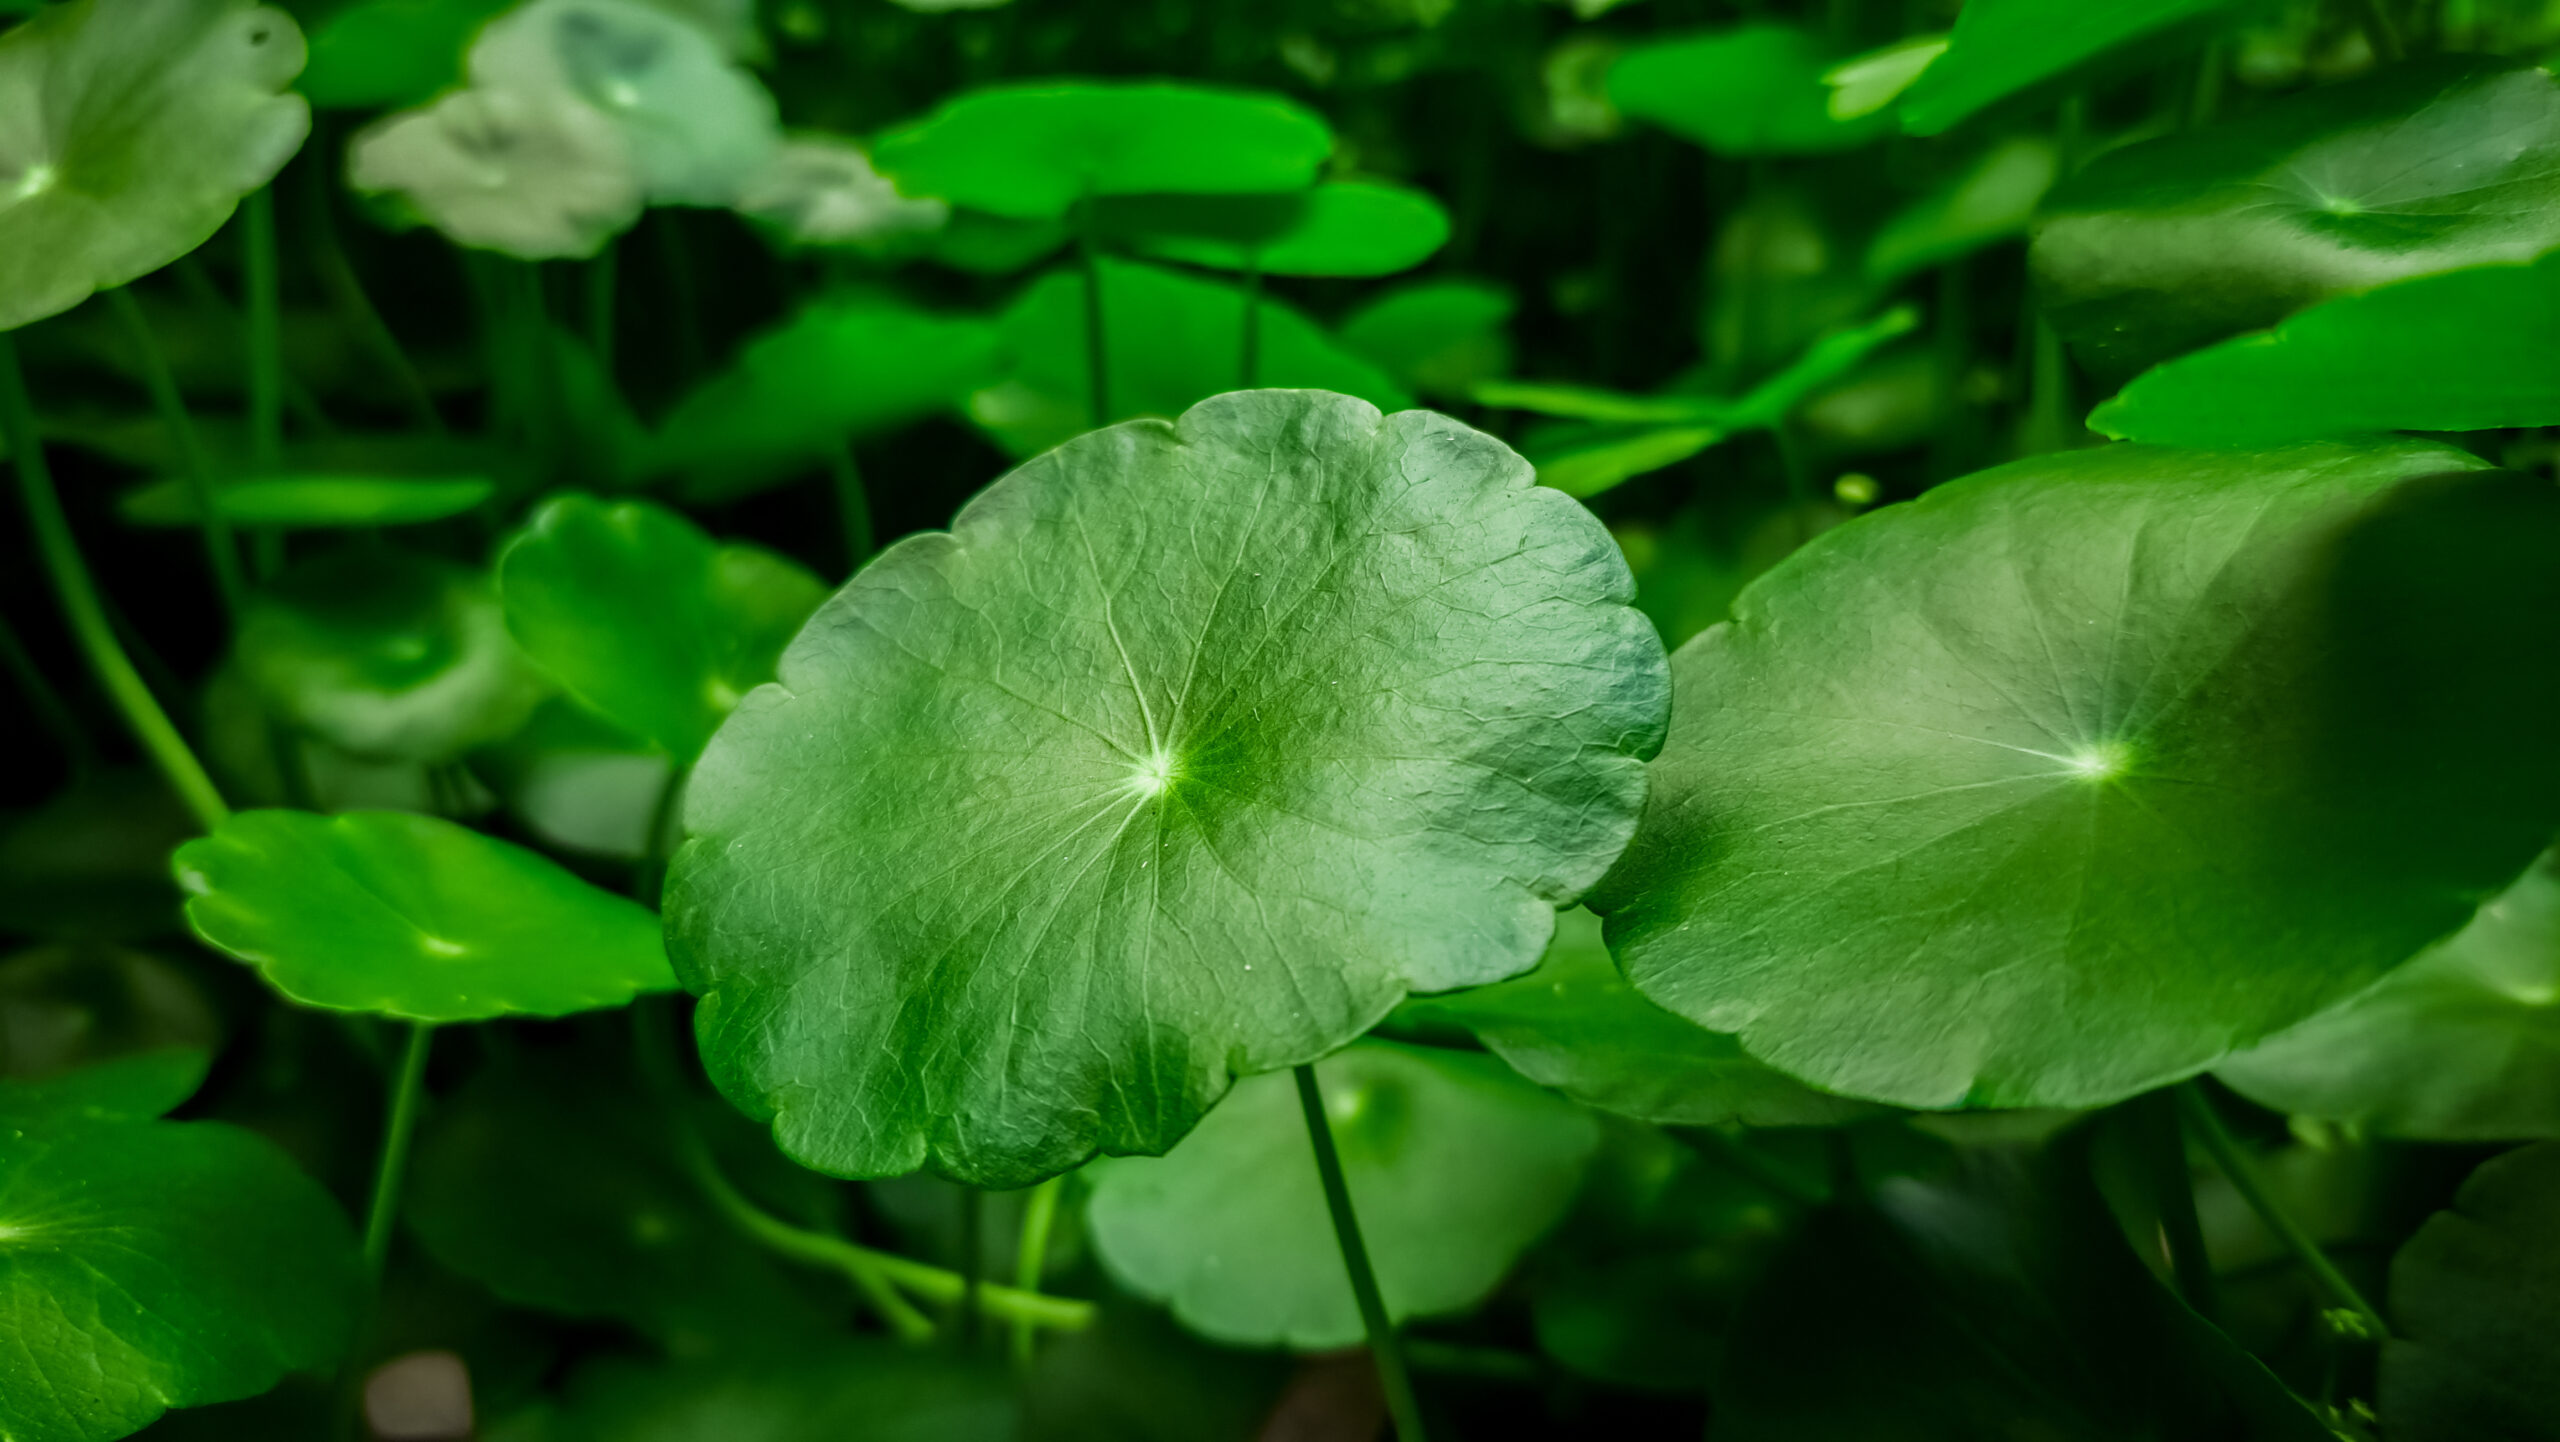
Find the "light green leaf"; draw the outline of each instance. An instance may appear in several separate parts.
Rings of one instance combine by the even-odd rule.
[[[2445,446],[2409,444],[2188,453],[2126,446],[2036,458],[1953,483],[1831,530],[1752,585],[1723,624],[1684,647],[1674,668],[1680,701],[1640,836],[1595,902],[1628,977],[1650,997],[1824,1089],[1917,1107],[2102,1105],[2183,1076],[2352,994],[2460,923],[2560,831],[2560,760],[2539,744],[2539,717],[2560,700],[2560,493]]]
[[[1101,232],[1146,255],[1219,269],[1297,276],[1365,277],[1391,274],[1420,264],[1448,240],[1449,216],[1430,195],[1412,188],[1375,181],[1335,181],[1302,191],[1250,196],[1150,195],[1105,198],[1095,204],[1096,224]]]
[[[908,195],[935,197],[996,215],[1027,219],[1061,216],[1084,197],[1156,194],[1235,195],[1295,190],[1313,183],[1334,142],[1324,120],[1280,96],[1161,83],[1030,83],[973,90],[946,102],[929,116],[883,134],[873,149],[874,162]]]
[[[234,655],[268,713],[344,751],[369,758],[441,762],[509,734],[524,722],[547,688],[510,638],[487,575],[409,553],[358,545],[297,566],[251,600],[242,620]]]
[[[2515,885],[2483,906],[2468,926],[2354,998],[2221,1063],[2215,1074],[2243,1095],[2277,1110],[2355,1124],[2370,1134],[2433,1141],[2490,1141],[2560,1135],[2560,853],[2549,853]]]
[[[875,252],[933,235],[948,224],[953,208],[941,199],[909,199],[872,165],[867,150],[857,142],[826,134],[803,134],[784,139],[764,167],[743,185],[734,204],[740,212],[773,227],[791,244],[810,246],[847,246]]]
[[[2096,5],[2079,0],[1966,0],[1942,54],[1921,71],[1902,98],[1899,110],[1905,128],[1913,134],[1935,135],[2002,101],[2046,90],[2092,70],[2137,64],[2188,39],[2198,40],[2260,5],[2263,0],[2106,0]]]
[[[2054,188],[2030,254],[2047,317],[2089,364],[2113,379],[2234,334],[2272,326],[2306,305],[2390,282],[2480,264],[2528,261],[2560,244],[2560,83],[2540,68],[2501,68],[2478,60],[2433,59],[2275,101],[2234,122],[2114,150]]]
[[[1172,417],[1238,383],[1242,365],[1245,289],[1153,266],[1104,258],[1101,267],[1108,394],[1117,420],[1143,416]],[[1000,333],[1016,364],[1010,379],[973,397],[971,415],[1012,454],[1027,456],[1091,428],[1091,397],[1086,356],[1085,282],[1081,267],[1056,270],[1027,289],[999,320]],[[1375,367],[1344,350],[1298,310],[1268,297],[1260,297],[1257,379],[1265,385],[1338,391],[1386,409],[1408,405],[1411,398]]]
[[[466,48],[482,25],[509,6],[509,0],[361,0],[332,12],[315,24],[310,35],[309,60],[297,87],[313,105],[326,109],[383,109],[424,104],[462,80]]]
[[[301,145],[309,129],[308,104],[285,89],[303,66],[304,41],[291,16],[241,0],[75,0],[52,6],[0,35],[0,333],[18,328],[158,269],[201,245],[229,218],[241,197],[265,185]]]
[[[2544,1142],[2490,1159],[2465,1182],[2450,1209],[2433,1214],[2392,1260],[2389,1301],[2396,1335],[2382,1347],[2378,1393],[2380,1416],[2394,1442],[2475,1442],[2491,1438],[2548,1438],[2560,1397],[2549,1363],[2548,1339],[2560,1325],[2560,1265],[2550,1244],[2550,1218],[2560,1206],[2560,1143]]]
[[[2560,251],[2535,264],[2486,266],[2410,280],[2314,305],[2268,332],[2237,338],[2155,367],[2090,415],[2091,428],[2117,438],[2191,445],[2251,445],[2372,431],[2467,431],[2560,424],[2560,365],[2553,364],[2554,336],[2560,336]]]
[[[674,987],[651,911],[585,883],[547,858],[438,818],[408,813],[356,812],[328,818],[284,809],[238,812],[212,835],[181,846],[173,859],[190,927],[205,944],[256,967],[281,994],[308,1005],[436,1022],[479,1020],[505,1015],[555,1016],[626,1003],[636,995]]]
[[[1351,1196],[1391,1319],[1471,1310],[1489,1294],[1527,1247],[1565,1215],[1599,1141],[1591,1117],[1472,1054],[1367,1041],[1316,1065]],[[1363,1328],[1323,1197],[1295,1080],[1286,1073],[1250,1076],[1180,1144],[1164,1157],[1111,1159],[1089,1167],[1088,1227],[1098,1254],[1117,1280],[1137,1294],[1166,1303],[1186,1325],[1218,1341],[1323,1350],[1357,1343]]]
[[[1900,211],[1881,227],[1869,245],[1864,265],[1868,276],[1881,286],[1960,257],[1991,244],[2025,234],[2041,200],[2057,178],[2060,158],[2051,139],[2028,134],[1998,142],[1945,185]]]
[[[639,218],[644,202],[641,174],[621,133],[608,117],[575,98],[547,92],[528,93],[475,86],[451,93],[424,109],[392,116],[359,133],[349,144],[348,183],[359,192],[396,194],[415,215],[458,244],[530,260],[590,257]]]
[[[1848,122],[1883,110],[1899,99],[1926,68],[1947,50],[1948,37],[1941,33],[1910,36],[1837,64],[1823,74],[1822,80],[1832,91],[1827,107],[1834,118]]]
[[[938,410],[953,409],[998,373],[996,327],[975,317],[939,315],[884,297],[849,295],[819,299],[748,342],[730,367],[687,396],[667,418],[648,455],[652,472],[687,471],[693,478],[690,490],[704,499],[728,499],[763,481],[779,480],[856,436],[874,434]]]
[[[1583,386],[1493,379],[1475,387],[1471,397],[1480,404],[1605,424],[1718,426],[1735,405],[1731,399],[1699,395],[1636,395]]]
[[[1648,120],[1724,156],[1758,156],[1818,153],[1848,149],[1865,143],[1891,128],[1888,114],[1835,119],[1824,77],[1836,59],[1813,34],[1789,25],[1757,23],[1650,42],[1630,49],[1608,72],[1608,97],[1622,113]]]
[[[1555,938],[1536,970],[1490,986],[1407,1002],[1398,1019],[1468,1031],[1521,1074],[1589,1106],[1657,1123],[1688,1125],[1819,1126],[1873,1114],[1868,1104],[1822,1095],[1750,1058],[1731,1035],[1706,1030],[1646,999],[1627,984],[1603,944],[1599,918],[1578,907],[1561,914]]]
[[[709,30],[641,0],[533,0],[490,24],[471,48],[468,67],[473,89],[588,106],[608,120],[622,138],[649,203],[725,207],[737,197],[744,182],[766,170],[781,142],[776,105],[759,80],[731,60]]]
[[[424,523],[451,518],[477,508],[495,493],[495,482],[484,477],[420,478],[303,475],[267,477],[220,482],[214,494],[217,508],[232,524],[273,529],[352,529]],[[117,509],[126,520],[154,527],[194,526],[199,520],[193,481],[171,476],[124,494]]]
[[[1342,347],[1382,368],[1393,380],[1419,394],[1462,398],[1476,385],[1510,370],[1513,354],[1506,327],[1517,306],[1510,292],[1501,286],[1474,280],[1429,280],[1392,288],[1343,319],[1335,337]]]
[[[0,1231],[0,1325],[10,1342],[0,1361],[0,1413],[14,1442],[103,1442],[135,1432],[171,1408],[256,1396],[290,1371],[318,1369],[333,1362],[351,1339],[359,1287],[353,1237],[335,1202],[269,1141],[224,1124],[52,1117],[36,1123],[20,1117],[0,1082]]]
[[[1555,911],[1599,877],[1631,828],[1665,699],[1659,649],[1606,532],[1491,438],[1427,412],[1388,416],[1343,395],[1258,390],[1203,402],[1175,425],[1138,422],[1080,438],[1005,477],[962,512],[953,531],[899,542],[829,601],[715,738],[696,771],[669,890],[670,937],[714,1079],[806,1165],[842,1175],[889,1176],[925,1166],[980,1185],[1020,1185],[1106,1152],[1159,1152],[1177,1142],[1237,1074],[1321,1056],[1375,1023],[1404,993],[1488,982],[1526,968],[1546,943]]]
[[[526,653],[569,693],[611,721],[688,764],[747,691],[772,679],[775,657],[825,596],[825,586],[797,564],[758,547],[716,544],[683,517],[648,502],[605,503],[572,494],[547,502],[503,549],[496,572],[507,625]]]
[[[933,237],[926,253],[938,264],[977,274],[1007,274],[1027,268],[1061,248],[1069,238],[1068,226],[1057,217],[1014,219],[966,209],[954,209],[948,223]]]
[[[1726,438],[1729,432],[1719,426],[1627,427],[1590,426],[1562,428],[1526,439],[1524,449],[1541,483],[1578,499],[1596,496],[1629,480],[1687,460]]]

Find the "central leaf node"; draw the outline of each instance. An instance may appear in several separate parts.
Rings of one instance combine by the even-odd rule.
[[[2065,763],[2072,775],[2094,781],[2114,779],[2125,774],[2130,764],[2130,752],[2123,742],[2101,741],[2078,747],[2070,753]]]
[[[1180,776],[1179,759],[1166,749],[1157,748],[1133,762],[1128,785],[1132,790],[1146,797],[1162,796]]]

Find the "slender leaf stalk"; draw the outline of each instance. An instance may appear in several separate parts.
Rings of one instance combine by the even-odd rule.
[[[2358,1315],[2374,1339],[2386,1338],[2391,1334],[2381,1314],[2331,1261],[2321,1247],[2278,1203],[2255,1163],[2229,1131],[2197,1082],[2186,1082],[2175,1089],[2180,1118],[2253,1211],[2336,1304]]]
[[[376,1175],[367,1216],[362,1255],[367,1283],[379,1286],[387,1260],[417,1118],[423,1096],[425,1072],[435,1026],[431,1022],[413,1022],[390,1093]]]
[[[323,180],[313,186],[312,258],[316,274],[340,318],[394,386],[413,420],[424,430],[441,436],[449,430],[421,373],[371,299],[339,239],[330,207],[332,198],[327,181]],[[316,178],[324,173],[316,167],[311,172]]]
[[[212,462],[145,313],[127,286],[109,291],[109,302],[135,348],[146,386],[163,425],[180,451],[182,467],[198,513],[198,523],[217,590],[226,612],[237,621],[246,591],[236,543],[219,503]]]
[[[135,736],[202,828],[211,831],[228,818],[229,810],[214,783],[149,688],[121,643],[78,546],[52,480],[11,334],[0,331],[0,438],[6,441],[40,555],[68,623],[91,668]]]
[[[95,771],[98,760],[93,742],[57,689],[44,674],[5,617],[0,617],[0,665],[4,665],[42,724],[62,746],[77,775]]]
[[[1084,316],[1091,424],[1097,428],[1108,423],[1113,412],[1109,400],[1107,364],[1108,353],[1100,251],[1095,205],[1090,195],[1079,206],[1079,245],[1084,277]]]
[[[280,462],[284,381],[281,347],[280,293],[273,188],[263,187],[242,202],[247,318],[249,410],[252,463],[258,475],[272,474]]]
[[[876,542],[872,515],[865,486],[857,458],[849,439],[829,452],[830,473],[846,555],[845,574],[849,576],[863,566],[873,553]]]
[[[1387,1313],[1361,1233],[1313,1064],[1299,1064],[1293,1071],[1325,1198],[1389,1409],[1401,1442],[1425,1442],[1427,1435],[1399,1340]]]
[[[1025,1199],[1017,1254],[1015,1287],[1022,1292],[1039,1292],[1064,1182],[1063,1175],[1036,1184]],[[1012,1324],[1011,1353],[1017,1364],[1026,1365],[1032,1360],[1036,1335],[1033,1325],[1017,1317]]]
[[[1264,274],[1258,257],[1245,274],[1238,389],[1252,389],[1258,385],[1263,280]]]
[[[2134,1147],[2167,1248],[2172,1273],[2179,1294],[2191,1309],[2208,1320],[2218,1317],[2219,1303],[2215,1278],[2196,1209],[2192,1176],[2180,1128],[2176,1100],[2156,1091],[2130,1102],[2122,1115]]]
[[[2406,57],[2406,48],[2401,35],[2382,0],[2359,0],[2359,23],[2376,58],[2385,63],[2397,63]]]

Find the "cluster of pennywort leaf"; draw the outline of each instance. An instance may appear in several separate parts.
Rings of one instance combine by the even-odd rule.
[[[191,1436],[596,1439],[1465,1437],[2483,1439],[2560,1438],[2560,477],[2560,12],[2541,0],[2031,0],[1725,7],[1698,0],[1316,0],[1139,9],[1038,0],[0,0],[0,435],[26,515],[0,579],[14,774],[1,840],[0,1442]]]

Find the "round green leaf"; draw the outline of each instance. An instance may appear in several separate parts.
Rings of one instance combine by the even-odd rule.
[[[265,185],[299,148],[309,129],[308,105],[285,89],[303,66],[304,39],[288,14],[239,0],[77,0],[46,8],[0,36],[0,332],[70,309],[96,290],[119,287],[196,249],[227,221],[241,197]]]
[[[1108,393],[1117,420],[1143,416],[1171,417],[1235,385],[1241,377],[1246,289],[1150,265],[1107,259],[1100,261]],[[1083,432],[1093,425],[1086,344],[1085,275],[1080,267],[1056,270],[1027,288],[998,322],[1002,340],[1016,361],[1011,377],[971,398],[971,415],[1011,453],[1026,457]],[[1267,385],[1338,391],[1386,409],[1408,405],[1411,399],[1377,367],[1337,346],[1323,329],[1294,308],[1265,296],[1258,298],[1257,378]]]
[[[2059,153],[2051,140],[2041,135],[2014,136],[1993,146],[1950,181],[1893,216],[1878,231],[1866,251],[1865,273],[1879,285],[1888,284],[2026,232],[2039,204],[2059,174]]]
[[[2413,443],[2246,453],[2114,447],[2020,461],[1846,523],[1762,577],[1674,664],[1678,701],[1642,831],[1596,905],[1629,978],[1649,996],[1821,1088],[1914,1107],[2100,1105],[2181,1077],[2354,993],[2466,918],[2481,896],[2511,880],[2560,827],[2560,760],[2534,738],[2560,691],[2560,493],[2447,447]]]
[[[1448,241],[1449,216],[1430,195],[1408,187],[1372,181],[1330,182],[1299,192],[1252,196],[1151,195],[1107,199],[1096,203],[1096,227],[1146,255],[1220,269],[1297,276],[1365,277],[1391,274],[1420,264]]]
[[[9,1104],[13,1085],[0,1082],[0,1325],[10,1343],[0,1354],[0,1414],[12,1442],[103,1442],[135,1432],[173,1406],[192,1406],[252,1396],[274,1386],[286,1372],[322,1368],[339,1356],[354,1328],[359,1287],[353,1237],[336,1203],[270,1142],[228,1125],[54,1116],[32,1121]]]
[[[1465,396],[1473,386],[1509,372],[1513,363],[1512,348],[1505,329],[1517,305],[1508,289],[1478,281],[1436,279],[1391,289],[1344,319],[1336,336],[1342,348],[1382,368],[1394,381],[1419,393],[1434,396]]]
[[[1757,1126],[1827,1125],[1872,1113],[1866,1104],[1821,1094],[1747,1056],[1732,1035],[1708,1031],[1644,998],[1626,982],[1603,944],[1599,918],[1579,907],[1561,914],[1555,940],[1535,971],[1490,986],[1408,1003],[1398,1015],[1420,1023],[1453,1026],[1471,1033],[1523,1075],[1592,1107],[1663,1124],[1708,1125],[1736,1122]]]
[[[2560,334],[2560,252],[2531,265],[2487,266],[2411,280],[2312,306],[2269,332],[2234,339],[2155,367],[2090,416],[2091,428],[2117,438],[2190,445],[2251,445],[2370,431],[2465,431],[2560,424],[2560,367],[2551,363],[2552,337]]]
[[[2490,1159],[2464,1183],[2452,1207],[2431,1217],[2392,1260],[2389,1299],[2396,1335],[2382,1350],[2378,1391],[2381,1419],[2396,1442],[2473,1442],[2493,1438],[2537,1439],[2549,1436],[2560,1396],[2550,1364],[2549,1340],[2560,1321],[2560,1261],[2550,1243],[2550,1219],[2560,1207],[2560,1143],[2545,1142]]]
[[[1813,34],[1789,25],[1757,23],[1651,42],[1629,50],[1608,72],[1608,98],[1620,111],[1652,122],[1724,156],[1761,156],[1829,152],[1860,146],[1891,128],[1891,116],[1882,112],[1843,121],[1831,114],[1830,91],[1822,77],[1836,59]]]
[[[1174,424],[1141,421],[1082,437],[1001,479],[960,514],[953,531],[902,540],[829,601],[707,748],[692,783],[669,895],[670,936],[714,1078],[798,1160],[837,1175],[891,1176],[925,1165],[979,1185],[1017,1186],[1107,1152],[1163,1152],[1238,1074],[1319,1056],[1364,1031],[1406,993],[1492,981],[1526,968],[1549,939],[1555,913],[1603,872],[1631,830],[1666,697],[1660,650],[1604,530],[1493,439],[1428,412],[1387,416],[1338,394],[1258,390],[1205,401]]]
[[[883,250],[942,231],[953,214],[947,201],[906,198],[872,165],[867,149],[853,141],[825,134],[804,134],[784,140],[764,168],[744,185],[734,203],[739,211],[772,227],[790,244]]]
[[[826,593],[820,582],[797,564],[757,547],[718,545],[679,515],[647,502],[604,503],[574,494],[553,499],[507,544],[496,568],[507,624],[526,652],[572,695],[614,723],[688,763],[747,691],[771,679],[775,658]]]
[[[474,86],[448,94],[429,107],[389,117],[355,136],[348,148],[348,184],[359,192],[396,195],[411,217],[433,226],[456,244],[532,260],[590,257],[638,219],[644,204],[642,177],[622,133],[608,117],[576,98],[546,91],[523,92]]]
[[[209,1052],[221,1043],[223,1021],[192,975],[149,953],[92,943],[35,947],[0,958],[0,1075],[37,1080],[126,1056],[173,1051]],[[176,894],[167,877],[165,849],[158,861],[161,889]]]
[[[1913,134],[1936,135],[1996,103],[2038,92],[2090,71],[2139,64],[2191,37],[2196,40],[2262,4],[2264,0],[2107,0],[2093,5],[2082,0],[1967,0],[1941,53],[1910,84],[1898,107],[1905,128]]]
[[[344,751],[368,758],[439,762],[513,732],[545,694],[543,682],[512,641],[486,575],[413,554],[361,546],[337,551],[291,570],[249,604],[238,632],[235,657],[267,712]]]
[[[480,477],[425,479],[348,476],[282,476],[221,482],[214,493],[216,507],[232,524],[270,529],[344,529],[427,523],[475,510],[495,492],[495,481]],[[156,527],[195,526],[199,519],[194,482],[185,477],[169,477],[128,493],[120,499],[119,512],[129,521]]]
[[[1317,1065],[1327,1113],[1390,1318],[1464,1312],[1488,1295],[1523,1251],[1565,1214],[1600,1137],[1591,1117],[1471,1054],[1364,1041]],[[1091,1166],[1088,1226],[1097,1252],[1114,1276],[1133,1291],[1167,1304],[1186,1325],[1219,1341],[1319,1350],[1356,1343],[1363,1329],[1323,1196],[1294,1077],[1272,1072],[1244,1079],[1195,1131],[1164,1157],[1110,1159]]]
[[[2264,329],[2314,302],[2398,280],[2481,264],[2528,261],[2560,244],[2560,83],[2540,68],[2496,68],[2478,61],[2432,60],[2268,103],[2239,121],[2110,151],[2053,190],[2030,254],[2046,316],[2091,366],[2114,378],[2241,332]]]
[[[309,39],[309,62],[296,88],[315,106],[325,109],[379,109],[424,104],[462,79],[465,49],[484,23],[508,7],[509,0],[358,0],[315,23]]]
[[[2560,853],[2547,853],[2531,872],[2483,908],[2467,927],[2347,1002],[2222,1062],[2215,1074],[2245,1096],[2277,1110],[2357,1124],[2371,1134],[2436,1141],[2487,1141],[2560,1135]]]
[[[637,994],[673,988],[655,916],[641,905],[591,886],[539,855],[435,817],[397,812],[357,812],[328,817],[280,809],[238,812],[212,835],[181,846],[173,859],[192,931],[208,945],[256,967],[280,993],[303,1004],[434,1022],[479,1020],[504,1015],[555,1016],[627,1003]]]
[[[947,102],[927,117],[889,132],[874,147],[873,160],[907,195],[935,197],[1001,216],[1029,219],[1060,216],[1087,196],[1151,194],[1233,195],[1288,191],[1313,183],[1334,142],[1324,120],[1280,96],[1160,83],[1034,83],[974,90]]]
[[[39,1080],[0,1080],[0,1128],[49,1128],[71,1123],[156,1120],[183,1103],[199,1089],[209,1068],[210,1053],[200,1047],[172,1046],[105,1060],[60,1075]]]

